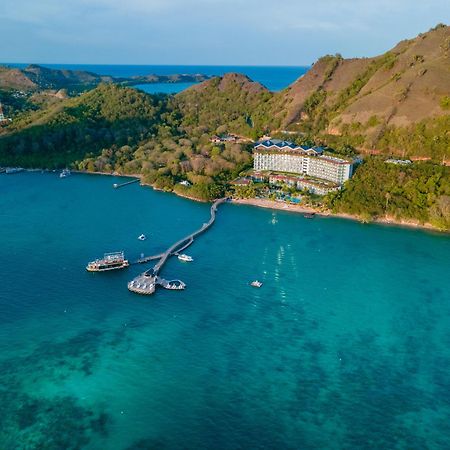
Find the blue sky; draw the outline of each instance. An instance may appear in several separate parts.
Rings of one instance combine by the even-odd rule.
[[[371,56],[384,52],[400,40],[413,37],[441,22],[450,23],[450,0],[277,0],[18,0],[0,1],[0,29],[3,43],[0,47],[0,61],[7,62],[123,64],[300,65],[309,65],[321,55],[339,52],[345,57]]]

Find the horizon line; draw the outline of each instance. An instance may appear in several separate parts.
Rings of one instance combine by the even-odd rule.
[[[156,67],[178,67],[182,66],[189,67],[193,67],[197,66],[202,67],[265,67],[263,68],[275,67],[298,68],[310,67],[313,65],[311,64],[294,65],[284,64],[265,65],[259,64],[250,65],[252,64],[173,64],[175,63],[167,64],[144,64],[112,63],[73,63],[67,62],[63,63],[55,62],[7,62],[0,61],[0,65],[57,65],[62,66],[66,65],[79,66],[134,66],[147,67],[151,66]]]

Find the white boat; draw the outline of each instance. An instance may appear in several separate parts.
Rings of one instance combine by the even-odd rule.
[[[190,256],[185,254],[181,254],[177,256],[180,261],[188,262],[192,262],[193,260],[194,259]]]
[[[125,268],[129,266],[129,261],[125,259],[123,252],[114,252],[112,253],[105,253],[103,258],[92,261],[88,263],[86,269],[91,272],[102,272],[111,270],[115,270]]]
[[[6,174],[13,174],[21,172],[25,170],[24,168],[18,167],[13,167],[11,168],[6,168],[5,171]]]
[[[146,240],[147,239],[145,235],[144,234],[140,234],[142,235],[138,236],[138,239],[142,241]]]
[[[59,176],[61,177],[59,178],[64,178],[70,176],[71,174],[70,170],[68,169],[63,169]]]
[[[257,280],[253,281],[250,284],[251,286],[259,288],[263,285],[263,283]]]

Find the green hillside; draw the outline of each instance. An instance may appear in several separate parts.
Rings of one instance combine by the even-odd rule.
[[[150,138],[163,119],[165,111],[165,102],[158,97],[148,96],[133,89],[109,85],[101,85],[95,89],[76,98],[62,101],[48,107],[19,116],[8,128],[8,133],[0,137],[0,160],[2,165],[20,165],[26,167],[59,167],[64,166],[91,153],[98,154],[104,147],[135,144],[142,139]]]

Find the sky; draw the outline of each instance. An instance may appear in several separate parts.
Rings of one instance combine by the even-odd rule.
[[[399,41],[425,31],[439,23],[450,24],[450,0],[444,0],[30,0],[1,0],[0,5],[0,61],[15,63],[126,64],[225,65],[309,65],[322,55],[340,53],[345,57],[373,56],[385,52]]]

